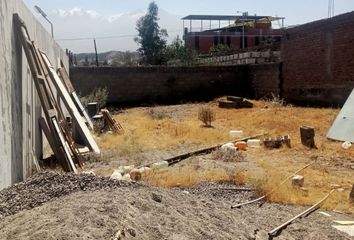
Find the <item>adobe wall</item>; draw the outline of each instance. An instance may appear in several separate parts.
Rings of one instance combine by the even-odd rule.
[[[36,45],[46,52],[52,63],[55,67],[59,56],[67,64],[68,60],[64,52],[48,33],[36,19],[21,0],[0,0],[0,89],[0,189],[4,188],[24,179],[32,173],[33,163],[33,156],[39,158],[42,154],[42,138],[38,124],[38,119],[41,115],[41,108],[28,66],[26,58],[18,39],[15,35],[13,23],[13,14],[16,13],[23,19],[27,26],[31,39],[35,41]]]

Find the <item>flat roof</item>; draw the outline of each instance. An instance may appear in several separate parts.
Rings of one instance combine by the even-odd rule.
[[[284,19],[284,17],[280,17],[264,16],[254,16],[246,15],[248,16],[238,15],[240,16],[236,15],[189,15],[187,16],[182,18],[182,20],[210,20],[215,21],[213,20],[220,21],[231,21],[242,20],[246,21],[249,20],[253,20],[268,19],[271,21],[277,20]]]

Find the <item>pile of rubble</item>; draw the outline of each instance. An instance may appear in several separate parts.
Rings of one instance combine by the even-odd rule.
[[[124,182],[102,177],[98,177],[91,174],[78,174],[68,173],[64,174],[49,172],[45,172],[36,175],[32,178],[30,178],[24,182],[17,184],[0,192],[0,219],[1,219],[7,216],[15,214],[23,210],[31,209],[41,205],[47,202],[70,194],[74,192],[85,191],[95,191],[100,190],[109,191],[123,187],[140,187],[142,186],[131,182]]]

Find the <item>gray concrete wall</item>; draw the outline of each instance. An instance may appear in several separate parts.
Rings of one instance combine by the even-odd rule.
[[[67,65],[68,60],[64,52],[43,27],[35,18],[30,11],[21,0],[0,0],[0,189],[9,186],[26,178],[32,173],[33,165],[33,157],[41,158],[42,152],[42,138],[38,124],[38,119],[41,115],[41,109],[39,101],[24,52],[15,34],[13,24],[13,14],[17,12],[26,24],[31,38],[37,46],[46,52],[53,65],[57,66],[59,56]]]
[[[226,66],[173,67],[132,67],[112,68],[108,67],[96,68],[83,67],[79,68],[72,68],[70,72],[72,81],[77,92],[83,96],[87,95],[96,88],[107,87],[109,93],[108,102],[113,104],[140,103],[178,102],[193,100],[209,100],[216,96],[225,95],[234,95],[248,97],[256,97],[260,98],[272,92],[278,94],[279,76],[279,64],[252,65]]]

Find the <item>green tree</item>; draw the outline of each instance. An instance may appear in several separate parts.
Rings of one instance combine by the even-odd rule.
[[[137,22],[136,28],[138,32],[138,37],[135,38],[135,41],[141,46],[138,50],[141,55],[142,55],[143,59],[146,64],[157,65],[163,63],[163,52],[166,46],[166,39],[165,39],[168,35],[166,30],[159,27],[158,22],[159,18],[158,17],[158,6],[154,1],[149,4],[147,15],[141,17]]]
[[[167,64],[172,65],[189,65],[193,64],[196,59],[197,59],[198,55],[196,51],[189,48],[186,48],[182,40],[181,40],[178,35],[172,42],[171,44],[166,47],[165,54],[165,58],[167,62]]]
[[[235,51],[236,50],[231,47],[232,46],[228,46],[224,44],[219,44],[210,48],[209,53],[212,56],[219,56],[230,55],[234,53]]]

